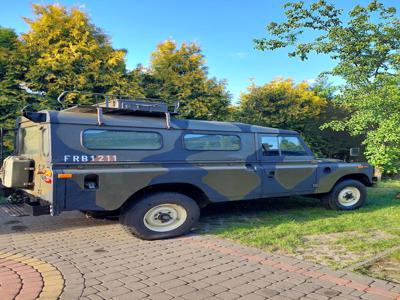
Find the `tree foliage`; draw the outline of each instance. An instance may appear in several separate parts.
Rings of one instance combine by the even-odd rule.
[[[15,128],[15,120],[22,108],[27,105],[35,101],[34,95],[29,95],[20,85],[20,78],[17,74],[15,64],[18,58],[18,54],[17,51],[20,45],[17,35],[13,29],[0,27],[0,127],[7,128]],[[12,150],[12,135],[10,132],[5,139],[5,145],[8,153]]]
[[[360,147],[364,137],[362,134],[354,134],[352,137],[347,131],[336,131],[331,128],[325,128],[321,131],[321,126],[334,120],[342,120],[348,118],[349,114],[347,110],[343,109],[335,98],[335,94],[337,93],[337,87],[332,85],[325,76],[320,76],[311,86],[311,90],[320,97],[326,100],[326,105],[322,108],[320,113],[317,117],[310,119],[307,123],[303,132],[309,144],[315,153],[321,157],[332,157],[341,159],[350,160],[349,153],[349,149],[353,147]]]
[[[343,10],[325,0],[321,0],[311,3],[308,7],[303,1],[286,3],[284,7],[286,20],[280,23],[271,22],[267,28],[271,38],[261,38],[255,40],[255,47],[261,50],[272,50],[289,47],[289,56],[299,57],[303,60],[307,59],[310,53],[327,54],[338,64],[328,72],[333,75],[342,77],[346,83],[342,88],[337,100],[341,107],[349,112],[347,118],[328,123],[330,127],[336,130],[346,130],[353,135],[365,135],[366,155],[370,162],[387,172],[398,172],[400,168],[399,156],[400,150],[398,142],[393,139],[391,128],[400,127],[399,119],[398,94],[399,83],[398,79],[400,67],[400,22],[394,7],[386,7],[380,2],[373,0],[366,6],[357,5],[345,16]],[[386,113],[381,112],[376,106],[385,107]],[[311,33],[311,38],[306,38],[305,33]]]
[[[51,106],[55,104],[54,100],[63,90],[73,90],[99,92],[117,92],[127,94],[142,95],[139,85],[129,81],[125,76],[125,57],[126,51],[122,49],[113,49],[108,37],[97,27],[91,23],[87,14],[77,8],[68,9],[59,5],[39,5],[33,4],[34,19],[25,19],[30,28],[28,32],[21,35],[21,43],[20,56],[24,58],[25,64],[23,70],[25,84],[31,90],[45,93],[47,99],[46,106]]]
[[[199,46],[194,43],[187,44],[183,43],[179,48],[173,40],[168,40],[159,44],[151,56],[151,63],[149,69],[143,71],[143,87],[147,97],[165,99],[169,100],[171,104],[176,100],[180,100],[180,111],[183,117],[191,118],[214,119],[220,119],[225,117],[228,107],[230,101],[230,97],[226,90],[226,83],[213,78],[208,78],[208,72],[203,55]]]
[[[292,79],[286,79],[278,78],[261,86],[257,86],[253,83],[248,88],[248,92],[240,94],[239,117],[243,122],[265,126],[299,130],[303,131],[307,120],[314,118],[320,114],[322,108],[326,105],[326,101],[314,92],[310,90],[310,86],[304,81],[296,85]]]
[[[377,77],[371,85],[353,90],[351,89],[345,89],[342,95],[336,100],[343,106],[350,106],[351,112],[350,116],[342,120],[334,120],[324,125],[325,128],[330,127],[337,130],[345,130],[353,135],[363,134],[365,137],[364,143],[366,148],[365,154],[369,159],[372,164],[381,168],[389,173],[398,173],[400,169],[400,75],[395,76],[387,76]]]

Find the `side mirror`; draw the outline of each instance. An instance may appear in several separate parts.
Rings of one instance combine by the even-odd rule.
[[[356,157],[360,155],[360,148],[350,148],[349,153],[351,157]]]

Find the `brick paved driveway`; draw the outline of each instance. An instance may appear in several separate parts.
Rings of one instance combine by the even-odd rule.
[[[159,241],[142,241],[125,232],[116,221],[86,219],[81,213],[66,213],[58,217],[43,216],[39,217],[11,217],[0,211],[0,300],[9,298],[28,299],[38,296],[44,299],[125,299],[149,298],[154,299],[258,299],[400,299],[400,286],[358,275],[342,272],[334,272],[326,268],[290,258],[268,254],[258,250],[245,247],[207,235],[192,235],[181,238]]]

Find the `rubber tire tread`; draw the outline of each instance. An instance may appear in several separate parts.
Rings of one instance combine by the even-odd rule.
[[[139,200],[131,203],[122,209],[120,217],[120,222],[129,232],[142,239],[147,240],[166,239],[182,235],[189,231],[198,222],[200,215],[200,209],[197,203],[191,198],[181,193],[169,192],[158,192],[143,197]],[[146,227],[143,221],[144,216],[148,210],[153,207],[164,203],[170,203],[182,206],[186,209],[187,215],[187,219],[180,227],[168,232],[156,232],[151,230]]]
[[[367,190],[364,184],[357,180],[348,179],[341,181],[334,186],[330,193],[327,194],[322,197],[322,202],[326,208],[334,210],[354,210],[359,208],[364,205],[367,198]],[[352,186],[357,188],[361,193],[359,201],[353,205],[347,207],[340,204],[338,200],[338,196],[341,190],[347,186]]]

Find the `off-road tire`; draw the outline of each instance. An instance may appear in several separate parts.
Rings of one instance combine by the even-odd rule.
[[[198,222],[200,215],[200,209],[197,203],[191,198],[183,194],[172,192],[157,192],[141,198],[140,200],[134,201],[122,208],[120,218],[120,223],[130,232],[141,239],[148,240],[165,239],[182,235],[189,231]],[[186,220],[179,227],[169,231],[163,232],[153,231],[147,227],[144,220],[146,213],[150,211],[153,208],[163,204],[173,204],[182,207],[186,212]]]
[[[367,196],[367,191],[365,185],[359,181],[348,179],[350,180],[345,180],[338,182],[328,194],[324,195],[321,199],[324,206],[329,209],[338,210],[354,210],[359,208],[365,203]],[[349,187],[356,188],[360,192],[360,196],[358,201],[351,205],[346,206],[341,204],[339,200],[339,195],[341,191]]]

